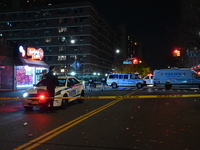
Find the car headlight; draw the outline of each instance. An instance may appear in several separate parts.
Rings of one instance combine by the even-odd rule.
[[[60,95],[62,93],[59,91],[55,93],[55,97],[57,95]]]
[[[23,97],[26,98],[28,97],[28,93],[26,91],[24,94],[23,92]]]

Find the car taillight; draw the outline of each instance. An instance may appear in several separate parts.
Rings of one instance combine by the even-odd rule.
[[[39,95],[39,100],[41,101],[45,101],[47,99],[46,95],[42,94]]]

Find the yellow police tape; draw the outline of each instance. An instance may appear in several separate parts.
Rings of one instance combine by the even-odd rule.
[[[141,95],[125,96],[93,96],[77,97],[48,97],[48,99],[54,99],[52,98],[57,99],[138,99],[153,98],[181,98],[196,97],[200,97],[200,94],[189,94],[185,95],[176,94],[172,95]],[[11,98],[3,97],[4,98],[0,98],[0,100],[5,99],[16,99],[17,101],[22,98],[18,97],[15,97]],[[28,97],[29,101],[31,99],[38,99],[38,97]]]

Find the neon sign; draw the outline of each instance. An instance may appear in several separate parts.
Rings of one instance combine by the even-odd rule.
[[[33,47],[27,47],[26,51],[21,45],[19,48],[19,52],[20,52],[22,57],[25,58],[26,58],[26,55],[30,57],[35,60],[36,59],[42,60],[44,56],[44,52],[43,49],[39,48],[37,49]]]
[[[44,55],[43,49],[39,48],[37,49],[33,47],[28,47],[27,50],[27,56],[31,56],[33,60],[34,59],[38,59],[42,60],[42,59]]]

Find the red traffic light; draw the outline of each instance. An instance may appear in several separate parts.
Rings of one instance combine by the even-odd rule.
[[[176,49],[174,49],[173,52],[173,57],[179,57],[180,55],[180,50]]]
[[[135,57],[132,61],[133,64],[138,64],[138,59],[136,58]]]

